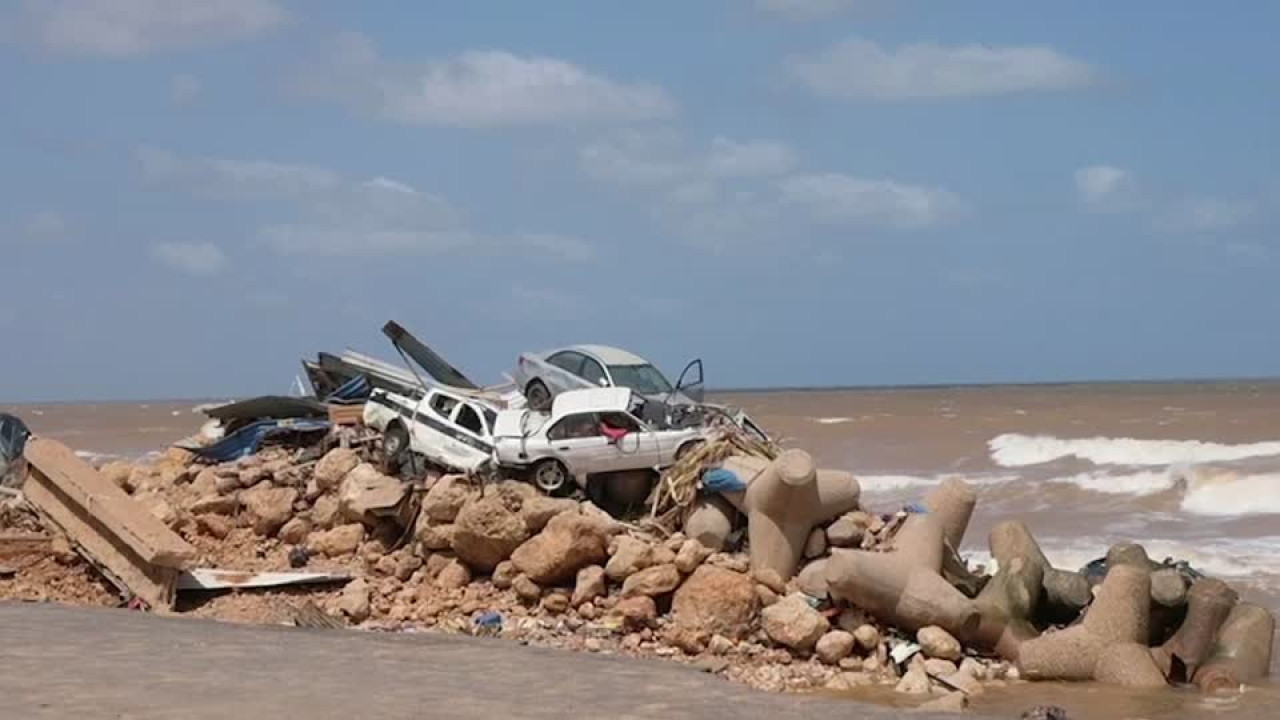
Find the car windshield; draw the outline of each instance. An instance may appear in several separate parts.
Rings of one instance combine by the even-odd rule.
[[[609,371],[616,386],[629,388],[638,393],[651,395],[671,392],[672,388],[669,382],[656,367],[648,364],[641,365],[609,365]]]

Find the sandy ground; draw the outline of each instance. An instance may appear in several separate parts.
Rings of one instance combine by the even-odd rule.
[[[326,718],[563,718],[567,717],[780,719],[809,717],[886,719],[900,716],[900,711],[868,707],[845,700],[757,692],[677,664],[532,648],[505,641],[430,634],[413,635],[238,625],[201,620],[159,617],[123,610],[89,610],[45,604],[0,603],[0,717],[31,719],[90,719],[265,718],[322,720]]]

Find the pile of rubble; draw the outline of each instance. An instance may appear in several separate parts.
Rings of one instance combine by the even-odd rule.
[[[174,535],[167,555],[178,572],[206,566],[269,578],[257,591],[249,581],[191,589],[178,579],[176,611],[223,618],[406,631],[424,627],[584,651],[670,657],[766,690],[853,689],[886,683],[937,708],[960,709],[986,685],[1038,679],[1095,680],[1144,687],[1193,682],[1207,690],[1233,688],[1267,674],[1274,620],[1267,610],[1241,602],[1225,583],[1152,563],[1139,546],[1116,546],[1096,576],[1051,567],[1025,525],[1007,521],[991,531],[990,548],[998,568],[992,576],[973,572],[957,554],[976,502],[974,490],[958,479],[942,483],[916,505],[882,515],[861,508],[857,479],[846,473],[816,469],[807,453],[790,449],[772,458],[734,454],[703,470],[707,482],[682,512],[680,530],[612,515],[589,501],[548,497],[526,483],[434,474],[406,479],[381,473],[376,441],[346,427],[334,429],[319,447],[268,447],[231,463],[203,464],[190,452],[174,449],[151,463],[111,463],[92,471],[35,458],[27,485],[32,490],[79,475],[110,506],[126,496]],[[0,538],[43,532],[62,547],[0,578],[0,597],[99,603],[110,595],[90,568],[78,565],[70,545],[127,591],[131,583],[95,552],[88,537],[58,521],[38,495],[29,492],[26,504],[12,498],[0,516]],[[46,562],[98,590],[66,592],[39,583],[48,581]],[[291,572],[316,584],[293,584]],[[53,441],[32,439],[39,452]]]

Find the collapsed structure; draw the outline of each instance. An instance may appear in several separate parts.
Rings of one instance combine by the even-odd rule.
[[[1268,675],[1275,621],[1268,609],[1242,601],[1226,583],[1150,558],[1139,545],[1116,545],[1089,573],[1051,566],[1027,527],[1016,519],[997,524],[987,538],[995,572],[968,567],[959,553],[978,499],[973,487],[955,478],[941,483],[910,507],[879,512],[864,507],[857,477],[818,467],[803,449],[782,449],[733,425],[718,426],[661,473],[642,503],[550,496],[522,479],[386,462],[388,436],[362,425],[361,400],[380,383],[360,375],[337,378],[324,399],[264,399],[209,410],[229,432],[191,440],[149,463],[113,463],[94,469],[49,438],[25,441],[25,483],[0,506],[0,564],[21,563],[0,576],[0,597],[106,598],[101,594],[60,595],[81,557],[135,605],[222,617],[254,600],[264,603],[251,617],[311,626],[413,627],[496,635],[574,649],[674,657],[764,689],[855,688],[881,682],[944,707],[961,707],[986,684],[1028,680],[1092,680],[1138,688],[1193,684],[1206,691],[1232,690]],[[216,593],[255,587],[254,593]]]

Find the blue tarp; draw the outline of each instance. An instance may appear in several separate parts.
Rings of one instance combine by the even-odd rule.
[[[366,376],[362,374],[354,377],[344,383],[325,398],[327,402],[339,404],[353,404],[361,402],[369,397],[373,388]]]
[[[705,472],[702,478],[703,487],[708,491],[717,493],[745,491],[748,486],[733,472],[722,467]]]
[[[254,422],[230,434],[213,444],[201,447],[188,447],[184,448],[202,458],[215,462],[227,462],[255,453],[265,440],[273,436],[291,433],[327,432],[331,424],[326,420],[304,419],[283,419],[281,420],[262,420]]]

